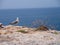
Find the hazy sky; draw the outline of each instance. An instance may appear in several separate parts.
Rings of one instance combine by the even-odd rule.
[[[25,8],[42,8],[55,7],[60,7],[60,0],[0,0],[0,9],[12,9]]]

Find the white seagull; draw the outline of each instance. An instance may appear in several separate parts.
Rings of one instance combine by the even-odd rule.
[[[16,20],[10,23],[12,25],[18,24],[19,22],[19,18],[17,16]]]

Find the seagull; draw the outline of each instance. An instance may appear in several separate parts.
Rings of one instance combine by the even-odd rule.
[[[17,16],[16,20],[10,23],[11,25],[15,25],[19,23],[19,18]]]

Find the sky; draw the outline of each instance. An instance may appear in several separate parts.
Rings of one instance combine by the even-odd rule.
[[[0,9],[12,9],[25,8],[45,8],[56,7],[60,7],[60,0],[0,0]]]

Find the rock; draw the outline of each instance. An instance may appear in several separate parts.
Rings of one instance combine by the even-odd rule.
[[[33,30],[35,30],[35,28],[28,28],[28,27],[24,27],[23,29],[22,27],[19,26],[8,26],[6,27],[6,30],[0,30],[0,33],[3,33],[0,35],[0,45],[57,45],[57,44],[60,45],[60,33],[58,34],[56,32],[59,32],[59,31],[53,31],[53,30],[47,31],[48,29],[47,27],[44,26],[39,27],[38,30],[41,30],[41,31],[33,31]],[[26,31],[27,32],[28,31],[28,33],[15,32],[19,30],[22,30],[22,29],[25,30],[23,32]],[[31,31],[32,33],[30,33]],[[56,36],[55,34],[57,34]],[[10,27],[10,28],[7,27]],[[10,28],[12,28],[10,29]],[[15,29],[13,30],[13,29]],[[19,29],[17,30],[17,29]],[[55,34],[54,33],[55,32]],[[7,29],[8,28],[8,29]],[[15,30],[16,30],[16,31]],[[43,31],[42,31],[43,30]],[[32,31],[33,31],[33,32]],[[6,34],[7,33],[7,34]],[[10,34],[11,33],[11,34]]]
[[[0,23],[0,28],[4,28],[2,23]]]

